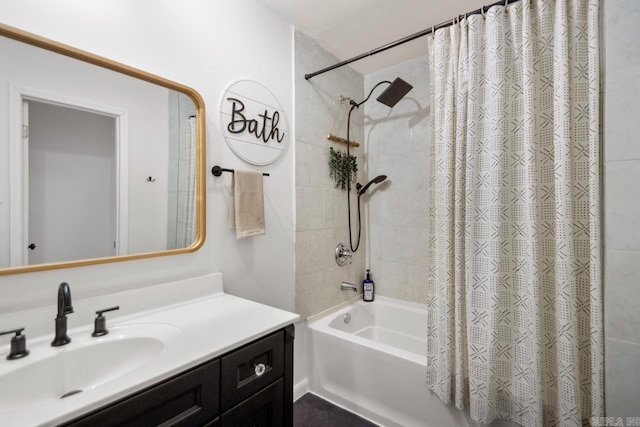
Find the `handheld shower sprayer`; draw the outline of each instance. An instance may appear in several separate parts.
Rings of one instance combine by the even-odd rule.
[[[359,196],[360,196],[365,193],[372,184],[378,184],[382,182],[387,179],[387,175],[381,175],[377,176],[373,179],[369,181],[366,185],[362,186],[360,183],[356,184],[356,188],[358,195]]]

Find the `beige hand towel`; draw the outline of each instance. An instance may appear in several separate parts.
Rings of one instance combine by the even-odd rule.
[[[265,234],[264,207],[263,184],[263,177],[262,173],[250,171],[241,171],[236,169],[232,177],[231,190],[231,198],[229,220],[229,228],[236,228],[236,235],[237,239],[241,239],[252,236]]]

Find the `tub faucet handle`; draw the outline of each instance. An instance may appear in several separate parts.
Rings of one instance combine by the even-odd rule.
[[[336,248],[335,255],[336,262],[339,266],[343,266],[347,264],[347,262],[351,265],[353,253],[347,249],[347,248],[344,244],[340,243]]]

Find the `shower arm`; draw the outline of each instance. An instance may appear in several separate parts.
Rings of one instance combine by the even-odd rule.
[[[393,83],[390,81],[386,80],[378,83],[371,89],[368,95],[364,100],[359,103],[357,103],[351,99],[350,100],[350,105],[352,106],[350,111],[349,113],[350,115],[353,110],[353,109],[358,108],[369,100],[375,89],[382,84],[386,83],[390,85]],[[349,129],[347,129],[347,132],[349,132]]]
[[[351,191],[350,178],[347,181],[347,196],[348,218],[349,241],[350,249],[354,253],[358,250],[361,237],[361,226],[360,203],[360,198],[362,194],[358,193],[358,232],[356,244],[354,248],[351,230],[351,221],[350,198],[350,189]],[[391,85],[391,81],[386,80],[378,83],[372,88],[366,98],[359,103],[357,103],[351,99],[350,102],[351,107],[348,114],[347,129],[347,136],[346,140],[350,142],[350,120],[353,110],[359,107],[368,101],[376,88],[385,83]],[[347,142],[347,161],[350,157],[350,144]]]

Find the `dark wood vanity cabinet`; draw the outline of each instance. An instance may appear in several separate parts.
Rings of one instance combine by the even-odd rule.
[[[290,325],[278,331],[259,339],[144,390],[65,424],[65,426],[84,426],[99,427],[122,426],[154,426],[263,427],[293,426],[293,350],[294,326]]]

